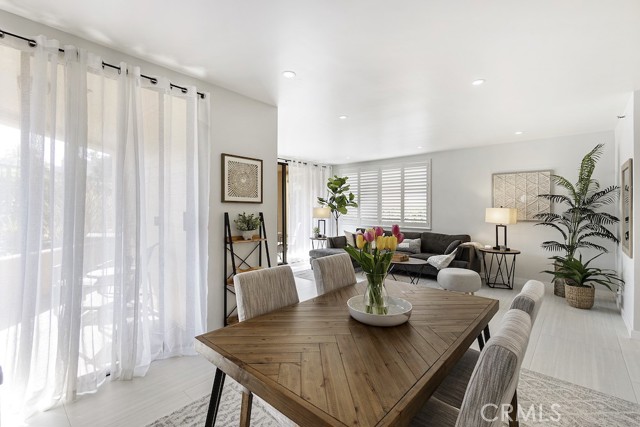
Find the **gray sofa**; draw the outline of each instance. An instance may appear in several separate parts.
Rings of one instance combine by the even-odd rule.
[[[446,253],[450,253],[457,248],[456,242],[464,243],[471,241],[470,236],[465,234],[457,235],[451,235],[429,232],[410,232],[404,232],[405,239],[420,239],[420,248],[418,253],[407,253],[399,249],[396,253],[406,253],[411,257],[425,260],[434,255],[442,255]],[[455,258],[449,265],[449,267],[470,269],[480,273],[480,260],[476,255],[475,248],[466,246],[458,248]],[[347,244],[347,237],[343,236],[327,238],[327,248],[312,249],[309,253],[311,260],[334,254],[343,253],[344,248]],[[428,264],[422,268],[422,275],[436,276],[438,272],[436,268]],[[420,270],[420,266],[405,265],[401,268],[408,270],[412,273],[416,273]],[[348,242],[353,246],[356,242]],[[385,233],[390,235],[390,231]]]

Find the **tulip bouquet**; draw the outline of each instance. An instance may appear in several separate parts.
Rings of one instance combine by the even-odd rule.
[[[364,301],[367,313],[386,315],[388,312],[386,293],[384,286],[384,280],[388,271],[392,258],[398,244],[404,240],[404,235],[401,233],[398,225],[392,225],[392,236],[385,236],[382,227],[377,227],[365,230],[364,232],[359,231],[356,237],[356,247],[348,246],[345,249],[349,254],[360,266],[365,273],[367,280],[367,289],[364,297]]]

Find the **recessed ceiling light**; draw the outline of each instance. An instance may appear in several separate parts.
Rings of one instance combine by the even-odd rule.
[[[342,115],[338,117],[339,119],[344,120],[348,118],[348,116],[346,115]]]
[[[296,77],[296,73],[293,71],[287,70],[289,71],[283,71],[282,73],[283,77],[284,77],[288,79],[292,79]]]
[[[349,156],[347,156],[346,159],[349,160],[352,158]]]
[[[420,146],[417,146],[418,149],[422,149],[424,147]]]
[[[484,82],[485,84],[485,79],[477,79],[472,82],[472,85],[478,86],[483,84]]]
[[[516,130],[515,135],[519,135],[523,134],[523,131],[517,131]]]

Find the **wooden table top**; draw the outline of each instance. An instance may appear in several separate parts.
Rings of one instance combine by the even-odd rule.
[[[404,265],[421,265],[428,264],[426,260],[421,259],[417,258],[411,258],[411,256],[408,260],[402,261],[397,261],[392,259],[391,263],[393,264]]]
[[[405,298],[413,304],[413,313],[408,323],[392,328],[369,327],[350,318],[346,302],[350,297],[364,293],[365,283],[358,283],[283,309],[198,336],[196,342],[196,350],[227,374],[301,426],[372,426],[407,425],[428,399],[451,368],[468,348],[499,309],[497,300],[420,287],[388,280],[386,284],[389,295]]]

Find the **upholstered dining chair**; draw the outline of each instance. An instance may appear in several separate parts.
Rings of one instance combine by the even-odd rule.
[[[240,323],[247,320],[299,302],[294,276],[291,267],[285,265],[238,274],[234,276],[234,285],[236,292],[238,316]],[[253,395],[249,390],[243,388],[240,426],[249,425]],[[293,426],[297,425],[287,418],[265,402],[265,409],[273,415],[282,426]]]
[[[502,425],[502,405],[514,404],[513,398],[518,384],[520,370],[531,332],[531,317],[526,313],[517,309],[511,309],[504,316],[498,331],[487,343],[480,355],[464,393],[464,397],[459,409],[433,396],[412,421],[411,426],[434,427],[496,427]],[[516,426],[517,405],[507,415],[514,421],[509,421],[509,426]]]
[[[349,253],[344,253],[319,258],[312,260],[312,266],[317,289],[319,295],[323,294],[342,287],[355,284],[357,282],[355,272]]]
[[[434,397],[447,404],[460,409],[464,397],[464,393],[480,356],[480,352],[473,349],[468,349],[434,393]],[[511,302],[510,309],[515,309],[523,311],[529,315],[531,319],[532,328],[533,327],[543,300],[544,294],[544,284],[536,280],[529,280],[524,286],[522,290]],[[517,401],[517,392],[515,397]]]
[[[290,266],[278,266],[272,268],[257,270],[238,274],[234,276],[234,286],[236,290],[237,305],[239,321],[244,321],[278,309],[290,305],[295,304],[299,302],[298,296],[295,284],[295,279]]]

